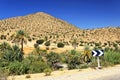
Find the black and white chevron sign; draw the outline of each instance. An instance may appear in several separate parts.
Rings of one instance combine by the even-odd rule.
[[[103,56],[104,54],[103,50],[94,50],[93,49],[92,54],[93,57],[98,56]]]

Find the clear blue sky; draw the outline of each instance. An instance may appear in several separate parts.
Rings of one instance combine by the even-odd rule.
[[[120,26],[120,0],[0,0],[0,19],[10,18],[11,17],[22,16],[33,13],[40,12],[45,12],[51,15],[64,20],[80,28],[86,29],[89,28],[98,28],[110,26]]]

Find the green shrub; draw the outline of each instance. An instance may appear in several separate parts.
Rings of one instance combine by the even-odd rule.
[[[6,35],[1,35],[0,38],[1,40],[6,39]]]
[[[0,51],[3,52],[7,50],[10,50],[11,48],[10,44],[6,42],[4,42],[0,44]]]
[[[62,63],[66,63],[67,59],[67,54],[66,53],[62,53],[60,54],[59,54],[61,58],[61,61]]]
[[[38,54],[29,54],[27,58],[26,56],[26,59],[23,60],[29,60],[30,62],[31,63],[32,63],[36,61],[42,61],[42,57]]]
[[[18,46],[14,45],[14,46],[11,47],[13,48],[5,50],[3,55],[3,59],[7,60],[8,61],[19,61],[19,62],[23,60],[23,54]]]
[[[15,45],[11,47],[8,43],[4,42],[5,43],[0,44],[0,48],[1,52],[0,55],[1,59],[3,59],[9,61],[22,61],[23,59],[23,54],[25,53],[21,52],[21,51],[19,47]]]
[[[6,68],[9,72],[10,75],[15,74],[13,75],[17,75],[28,74],[29,73],[28,70],[29,72],[30,62],[28,59],[24,59],[22,62],[14,61],[15,62],[10,62],[8,66],[6,66]]]
[[[68,65],[68,69],[76,69],[77,67],[77,70],[80,66],[81,62],[81,53],[74,51],[76,50],[71,50],[68,54],[67,52],[66,58],[66,62]]]
[[[21,67],[22,65],[18,62],[12,62],[14,63],[10,63],[10,65],[6,68],[9,70],[9,74],[20,75],[21,73]]]
[[[97,50],[101,50],[104,49],[100,46],[96,46],[92,49]]]
[[[100,43],[95,43],[95,46],[100,46]]]
[[[107,61],[101,60],[101,66],[106,67],[110,66],[114,66],[115,65]]]
[[[45,41],[42,39],[38,40],[36,42],[37,44],[41,44]]]
[[[106,52],[111,51],[113,51],[113,49],[108,47],[105,47],[104,51]]]
[[[107,46],[107,43],[104,43],[104,46]]]
[[[48,63],[53,67],[55,63],[57,63],[61,61],[61,59],[60,55],[54,52],[49,52],[51,53],[47,54],[46,58]]]
[[[8,61],[14,61],[14,55],[12,51],[10,50],[6,50],[3,56],[3,60],[4,59]]]
[[[33,62],[30,66],[29,74],[30,73],[39,73],[43,72],[46,68],[49,68],[49,65],[47,63],[39,61],[37,61]]]
[[[89,66],[90,67],[94,69],[99,65],[97,65],[97,61],[96,57],[93,57],[91,60],[91,62]]]
[[[106,61],[113,64],[120,64],[120,53],[119,52],[111,51],[107,51],[106,53],[105,51],[104,60]]]
[[[68,62],[68,69],[75,69],[80,67],[81,62],[80,57],[75,55],[76,56],[73,55],[69,57]]]
[[[45,46],[50,46],[50,41],[46,41],[45,44]]]
[[[9,65],[9,61],[3,60],[5,59],[0,59],[0,67],[5,67]]]
[[[74,55],[77,53],[76,50],[71,50],[69,53],[69,54]]]
[[[64,44],[60,42],[57,44],[57,47],[62,48],[64,47]]]
[[[51,41],[46,41],[44,45],[47,46],[46,49],[47,50],[49,50],[50,42]]]
[[[38,59],[38,56],[37,58],[35,57],[33,58],[35,60],[32,60],[32,58],[28,58],[26,58],[21,62],[16,61],[12,62],[9,62],[11,63],[4,68],[8,70],[10,75],[12,74],[17,75],[19,75],[31,73],[40,73],[44,71],[45,69],[49,68],[49,65],[45,62],[42,61]]]
[[[37,44],[36,42],[34,45],[34,48],[38,48],[39,46],[38,42]]]
[[[104,56],[101,56],[100,59],[101,66],[105,67],[110,66],[117,65],[115,64],[120,64],[120,53],[119,52],[111,51],[113,50],[109,50],[104,52]],[[95,57],[90,60],[92,60],[89,66],[93,68],[97,67],[98,66],[97,63],[98,65],[97,61],[97,57]]]
[[[79,46],[84,46],[81,42]]]
[[[88,64],[81,64],[80,67],[80,69],[84,69],[89,67]]]
[[[47,68],[44,70],[45,76],[50,76],[52,71],[50,68]]]
[[[28,41],[31,42],[33,40],[30,38],[28,38]]]

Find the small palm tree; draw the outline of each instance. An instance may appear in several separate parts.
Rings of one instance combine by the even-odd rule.
[[[19,62],[23,60],[23,54],[21,52],[20,48],[17,46],[15,45],[10,48],[12,49],[8,49],[4,52],[3,56],[3,60],[4,59],[8,61],[19,61]]]
[[[87,63],[90,62],[91,58],[91,51],[89,47],[87,46],[85,46],[84,51],[82,57],[83,55],[83,61]]]
[[[74,39],[72,43],[72,45],[74,48],[75,51],[78,44],[76,39]]]
[[[12,50],[11,50],[14,56],[14,60],[21,61],[23,60],[23,54],[20,49],[17,45],[13,45],[15,46],[12,46]]]
[[[21,50],[23,53],[23,44],[26,43],[27,43],[27,39],[28,37],[27,33],[23,30],[20,30],[15,34],[14,39],[16,42],[20,42],[21,46]]]

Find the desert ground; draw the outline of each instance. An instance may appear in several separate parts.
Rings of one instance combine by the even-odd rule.
[[[73,50],[74,49],[72,45],[66,46],[65,44],[64,48],[58,48],[56,44],[51,44],[51,46],[49,46],[49,48],[48,52],[49,52],[53,51],[51,52],[61,53],[66,51]],[[34,43],[35,45],[36,41],[31,41],[33,42],[29,42],[26,44],[24,44],[24,51],[26,55],[33,51],[35,48],[34,47]],[[84,47],[86,46],[79,46],[75,49],[78,51],[82,51],[80,52],[84,51]],[[46,50],[46,46],[43,44],[38,46],[40,47],[41,50]],[[91,48],[92,48],[92,47],[91,46]]]

